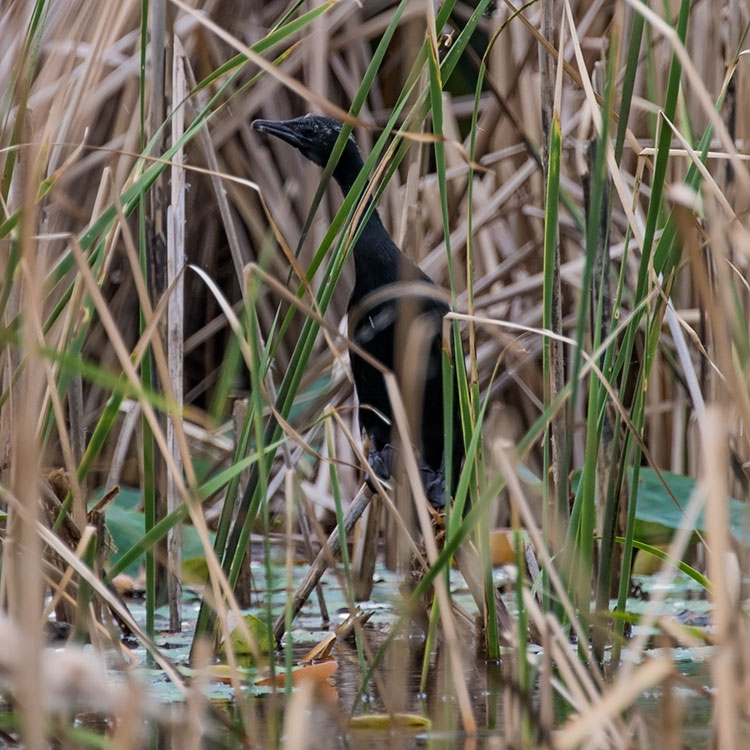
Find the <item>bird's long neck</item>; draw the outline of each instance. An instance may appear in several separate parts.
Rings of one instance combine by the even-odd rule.
[[[354,296],[360,296],[381,285],[396,282],[401,254],[383,225],[377,209],[373,209],[369,218],[366,222],[353,249],[356,278]],[[334,175],[344,195],[348,194],[363,166],[362,160],[358,153],[345,160],[347,153],[343,155]],[[367,202],[362,212],[363,217],[370,209],[372,199],[368,198]]]

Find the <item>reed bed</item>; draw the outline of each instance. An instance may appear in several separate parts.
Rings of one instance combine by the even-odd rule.
[[[0,733],[25,745],[136,747],[159,735],[179,747],[199,747],[213,720],[227,744],[326,746],[326,732],[357,746],[380,740],[349,733],[349,714],[363,714],[363,695],[383,703],[392,723],[409,705],[407,664],[421,679],[420,691],[449,696],[431,715],[445,742],[519,748],[690,747],[681,723],[689,699],[709,702],[704,747],[737,748],[747,742],[750,659],[747,644],[747,522],[735,501],[749,501],[750,233],[748,8],[738,0],[533,0],[529,2],[246,2],[30,0],[0,7],[0,500],[3,505],[0,662],[7,711],[0,713]],[[345,312],[354,272],[347,256],[370,195],[394,239],[450,296],[444,375],[459,379],[460,425],[446,417],[446,431],[462,430],[467,454],[452,507],[435,533],[408,449],[402,479],[370,506],[386,561],[416,570],[391,629],[383,634],[357,622],[351,659],[360,685],[351,699],[327,703],[320,684],[293,686],[295,559],[311,559],[359,498],[366,464],[348,366]],[[337,116],[355,136],[367,163],[344,200],[329,176],[249,128],[253,118],[286,119],[309,111]],[[284,637],[270,696],[255,700],[232,646],[222,652],[235,698],[226,712],[203,695],[218,643],[238,631],[257,657],[275,621]],[[708,627],[696,629],[660,608],[673,582],[689,577],[710,601]],[[203,550],[205,583],[195,624],[182,609],[187,535]],[[143,525],[128,549],[113,550],[107,534],[128,487],[136,489]],[[178,708],[156,707],[135,669],[135,643],[185,700]],[[478,621],[450,602],[449,569],[472,549]],[[339,534],[340,558],[324,561],[353,613],[361,557]],[[513,582],[497,595],[491,562],[492,531],[505,526],[515,554]],[[643,505],[658,495],[678,516],[659,546],[642,536]],[[635,553],[659,560],[643,613],[628,611]],[[144,619],[137,622],[113,586],[119,572],[143,565]],[[156,625],[165,605],[172,633],[191,623],[190,664],[174,662]],[[58,654],[45,645],[52,611],[70,626],[68,647]],[[711,691],[681,668],[681,649],[707,660]],[[391,378],[395,420],[404,445],[409,445],[405,401]],[[468,676],[474,668],[493,686],[479,713]],[[403,633],[421,616],[425,638],[417,657]],[[272,601],[273,587],[285,591],[286,607]],[[259,625],[242,618],[250,605]]]

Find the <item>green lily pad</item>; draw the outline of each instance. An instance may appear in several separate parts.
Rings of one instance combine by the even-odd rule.
[[[262,655],[268,655],[273,649],[273,637],[266,623],[253,614],[244,614],[243,619],[254,642],[256,649]],[[230,643],[235,654],[239,656],[253,657],[254,653],[240,626],[235,626],[230,633]],[[222,643],[219,649],[219,656],[223,658],[226,654],[226,644]]]
[[[670,541],[676,529],[685,527],[686,523],[685,511],[697,485],[697,479],[664,471],[660,472],[675,499],[671,498],[654,469],[641,468],[639,474],[635,537],[650,544],[664,544]],[[730,531],[739,543],[746,545],[750,544],[750,506],[735,499],[729,498]],[[705,513],[701,512],[693,528],[698,532],[705,533]]]
[[[182,583],[188,585],[200,585],[205,584],[208,579],[208,566],[205,557],[193,557],[182,560]]]
[[[105,507],[105,523],[111,537],[111,541],[115,549],[111,556],[111,562],[114,563],[135,544],[141,540],[145,533],[145,516],[141,508],[141,495],[139,490],[131,488],[123,487],[113,501]],[[182,552],[185,559],[204,557],[204,550],[194,526],[187,524],[183,524],[183,541]],[[135,561],[122,572],[135,576],[137,573],[142,558]],[[209,534],[213,542],[214,533]]]
[[[668,545],[674,535],[675,530],[685,527],[687,521],[685,512],[698,483],[694,478],[665,471],[660,471],[664,484],[654,469],[641,467],[638,482],[635,531],[635,538],[650,545]],[[730,532],[738,542],[746,546],[750,546],[750,505],[729,497]],[[692,528],[696,532],[705,533],[705,513],[701,512]],[[571,484],[575,493],[579,492],[581,472],[577,471]],[[628,472],[629,481],[632,482],[633,473],[631,468]]]

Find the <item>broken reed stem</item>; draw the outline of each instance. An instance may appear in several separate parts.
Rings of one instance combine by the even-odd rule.
[[[380,532],[382,509],[383,504],[380,495],[374,495],[370,506],[366,511],[358,529],[354,544],[351,568],[352,568],[352,581],[355,601],[363,601],[371,598]]]
[[[309,569],[305,577],[294,593],[291,604],[292,611],[290,621],[294,620],[318,582],[335,557],[341,550],[340,534],[338,524],[330,534],[326,543],[321,549]],[[344,519],[344,531],[346,535],[350,532],[356,522],[370,503],[372,494],[367,485],[363,484],[350,506]],[[279,643],[286,629],[286,610],[278,616],[274,624],[273,633],[275,641]]]

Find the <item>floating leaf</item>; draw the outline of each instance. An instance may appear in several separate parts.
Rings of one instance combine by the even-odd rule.
[[[298,667],[292,670],[291,675],[292,685],[298,685],[306,681],[311,681],[317,683],[324,683],[338,670],[338,663],[334,660],[329,660],[324,662]],[[268,686],[274,684],[278,687],[286,687],[286,672],[281,672],[272,677],[267,677],[256,680],[255,683],[258,686]]]
[[[637,550],[633,565],[632,573],[635,575],[652,575],[658,572],[662,565],[662,559],[651,553],[643,550]],[[670,546],[668,545],[654,545],[654,548],[666,553]]]
[[[698,483],[694,478],[665,471],[660,471],[663,482],[655,470],[643,466],[640,470],[637,492],[635,538],[651,545],[664,545],[670,542],[676,529],[683,528],[686,524],[685,512]],[[730,526],[730,531],[737,541],[750,547],[750,505],[729,497],[728,502]],[[705,533],[705,514],[701,511],[693,528],[697,532]],[[573,479],[573,489],[577,493],[580,483],[581,471]],[[627,474],[632,483],[632,468]]]
[[[431,720],[420,715],[404,713],[396,713],[392,714],[365,714],[350,718],[350,727],[358,729],[388,730],[397,729],[429,730],[431,727]]]
[[[664,548],[668,550],[669,544],[662,547],[647,544],[638,540],[633,540],[634,546],[641,552],[646,553],[659,561],[659,567],[661,567],[661,562],[671,559],[676,568],[692,579],[707,591],[711,591],[711,584],[707,577],[694,568],[683,561],[672,558]],[[615,537],[616,541],[621,544],[625,543],[624,537]],[[649,574],[641,569],[635,572],[642,574]]]
[[[208,578],[208,566],[205,557],[191,557],[182,560],[182,578],[183,584],[190,585],[201,585],[205,584]]]
[[[128,550],[139,542],[144,537],[145,523],[144,512],[136,509],[141,507],[141,494],[139,490],[121,486],[118,496],[106,506],[104,513],[106,526],[111,536],[116,551],[111,557],[111,563],[116,563]],[[186,559],[204,556],[204,551],[196,530],[190,524],[183,524],[183,557]],[[137,559],[123,571],[131,575],[137,575],[141,560]],[[213,542],[214,533],[210,531],[209,536]],[[102,496],[100,491],[96,497]]]
[[[654,470],[642,467],[639,476],[638,495],[636,511],[636,538],[651,544],[661,544],[670,542],[674,530],[686,526],[685,511],[690,499],[696,488],[697,479],[664,471],[660,472],[674,499],[673,499]],[[747,534],[750,506],[735,499],[729,498],[730,531],[739,542],[748,544]],[[705,532],[705,514],[701,512],[694,527],[696,531]]]
[[[247,682],[250,678],[251,674],[248,670],[240,668],[232,669],[228,664],[215,664],[205,667],[205,673],[211,680],[231,685],[233,673],[237,675],[239,682]]]
[[[490,532],[490,548],[491,562],[493,566],[515,564],[516,558],[513,543],[513,531],[509,529],[497,529]]]
[[[254,656],[254,649],[262,655],[268,655],[273,649],[273,639],[267,624],[252,614],[245,614],[242,618],[253,641],[252,645],[247,640],[243,629],[238,625],[231,630],[230,637],[230,643],[235,654],[239,655]],[[218,652],[221,657],[226,657],[226,647],[223,642]]]

